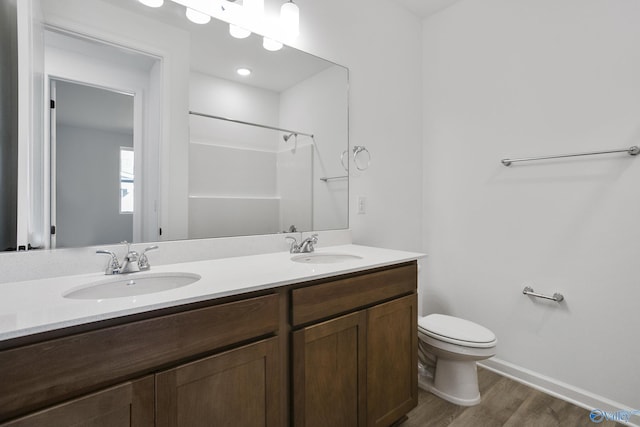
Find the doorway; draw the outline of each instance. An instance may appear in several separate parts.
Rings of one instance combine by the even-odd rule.
[[[136,187],[138,187],[134,156],[134,94],[127,93],[66,80],[50,79],[51,106],[51,184],[50,212],[51,218],[51,248],[91,246],[118,243],[122,241],[134,241]]]

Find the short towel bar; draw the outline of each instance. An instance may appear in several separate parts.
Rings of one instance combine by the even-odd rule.
[[[564,296],[562,294],[558,293],[554,293],[553,296],[543,295],[545,294],[536,293],[532,287],[526,286],[523,290],[522,292],[523,294],[535,297],[551,300],[558,302],[560,302],[564,300]]]

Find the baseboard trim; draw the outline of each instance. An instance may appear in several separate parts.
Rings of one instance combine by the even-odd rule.
[[[596,408],[607,412],[614,413],[623,409],[627,410],[629,409],[640,410],[640,408],[629,408],[619,403],[587,391],[527,369],[496,358],[495,357],[477,363],[482,367],[555,397],[566,401],[590,411]],[[634,427],[640,427],[640,415],[633,415],[629,422],[619,421],[622,424]],[[597,425],[594,421],[594,426]]]

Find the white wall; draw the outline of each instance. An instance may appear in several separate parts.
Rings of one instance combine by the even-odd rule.
[[[633,408],[640,409],[637,329],[640,325],[638,266],[640,258],[640,200],[637,196],[640,179],[640,160],[625,154],[504,166],[499,162],[503,158],[624,148],[639,143],[640,129],[640,2],[625,0],[494,0],[463,1],[426,20],[423,25],[424,239],[427,254],[426,285],[421,296],[429,312],[441,312],[468,318],[492,329],[498,337],[498,358],[521,369]],[[543,293],[562,292],[567,300],[560,305],[521,295],[526,284]]]
[[[311,187],[308,194],[312,194],[313,223],[312,230],[318,230],[348,228],[348,179],[321,181],[322,177],[348,176],[341,162],[341,155],[348,145],[348,98],[344,95],[348,88],[345,84],[347,80],[347,71],[342,67],[332,66],[282,92],[280,104],[280,126],[289,129],[298,129],[314,135],[314,139],[301,135],[297,138],[297,144],[312,144],[313,152],[313,161]],[[286,142],[280,140],[280,146],[288,148],[295,147],[296,139],[292,137]]]
[[[314,193],[312,181],[313,175],[314,147],[309,144],[296,144],[293,138],[290,138],[292,148],[277,152],[276,169],[278,194],[280,202],[279,223],[278,231],[290,230],[293,225],[297,231],[314,230],[312,225],[313,217],[313,197]]]
[[[79,247],[100,244],[114,244],[124,241],[133,241],[133,215],[120,213],[120,147],[133,147],[132,135],[93,128],[59,125],[57,129],[56,152],[56,247]]]
[[[420,250],[422,246],[421,220],[422,203],[421,114],[421,61],[420,57],[421,35],[420,19],[399,6],[386,0],[328,0],[324,1],[300,0],[301,20],[301,33],[294,46],[345,66],[349,68],[349,146],[365,145],[372,154],[371,167],[364,173],[352,172],[350,183],[350,225],[355,243],[407,250]],[[356,215],[356,198],[359,194],[367,197],[367,214]]]

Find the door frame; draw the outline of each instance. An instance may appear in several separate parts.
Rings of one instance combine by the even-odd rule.
[[[133,242],[153,241],[158,239],[158,233],[149,233],[149,230],[159,230],[159,213],[156,207],[159,203],[160,192],[159,188],[160,176],[160,167],[145,161],[142,156],[149,156],[160,159],[160,140],[151,141],[149,128],[152,124],[160,126],[162,118],[154,116],[150,103],[149,91],[160,91],[158,87],[151,88],[155,81],[149,76],[145,79],[132,77],[125,72],[116,73],[111,70],[100,73],[94,71],[100,67],[73,67],[60,61],[48,60],[45,54],[44,86],[45,118],[44,157],[46,170],[44,176],[44,212],[45,248],[55,249],[55,240],[50,232],[53,224],[51,214],[55,206],[52,202],[52,178],[55,156],[52,152],[52,134],[55,130],[52,126],[52,117],[50,113],[51,82],[56,80],[89,86],[134,96],[134,127],[133,131],[134,161],[134,169],[137,183],[133,219]],[[73,37],[117,47],[127,51],[132,49],[116,45],[111,42],[52,26],[47,26],[45,30]],[[134,52],[154,59],[161,68],[163,62],[161,58],[141,52]],[[153,226],[143,225],[143,218],[152,222]],[[88,60],[94,61],[95,57]]]

